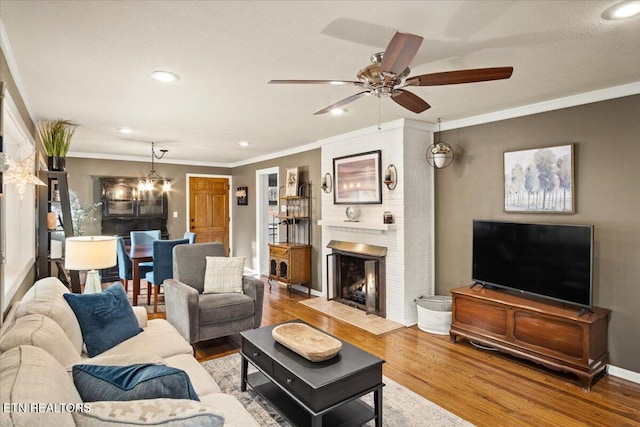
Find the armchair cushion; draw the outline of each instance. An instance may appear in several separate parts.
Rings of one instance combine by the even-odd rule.
[[[206,256],[206,267],[204,281],[204,289],[203,293],[228,293],[232,292],[239,293],[243,293],[242,279],[245,261],[245,257],[216,257]]]
[[[89,356],[93,357],[142,332],[137,319],[129,302],[123,287],[120,283],[115,283],[103,292],[94,294],[80,294],[65,293],[63,296],[70,305],[78,320]]]
[[[107,401],[120,401],[162,398],[199,400],[188,376],[184,371],[173,367],[153,364],[137,364],[125,366],[109,366],[86,364],[73,366],[73,377],[74,383],[81,397],[84,402]]]
[[[224,294],[202,294],[199,301],[199,321],[200,325],[229,322],[247,318],[253,316],[255,311],[255,304],[253,299],[246,295],[234,293],[228,293]]]

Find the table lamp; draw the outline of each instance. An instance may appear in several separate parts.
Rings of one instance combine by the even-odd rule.
[[[109,236],[83,236],[79,237],[70,237],[65,240],[65,267],[69,270],[89,270],[87,274],[84,290],[84,294],[101,292],[102,290],[97,269],[101,269],[111,267],[117,264],[116,245],[116,238]]]

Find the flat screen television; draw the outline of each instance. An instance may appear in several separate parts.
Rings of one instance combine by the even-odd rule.
[[[474,283],[517,291],[588,308],[592,306],[593,229],[591,225],[532,224],[481,220],[473,220],[473,244],[472,277]]]

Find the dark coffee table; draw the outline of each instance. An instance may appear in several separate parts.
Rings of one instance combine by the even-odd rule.
[[[272,330],[276,325],[241,332],[242,341],[241,390],[246,391],[247,384],[269,402],[287,419],[294,425],[318,427],[322,425],[336,427],[359,426],[375,418],[376,427],[382,427],[382,409],[383,395],[382,368],[383,360],[343,341],[340,353],[333,358],[322,362],[312,362],[276,342],[272,337]],[[359,398],[373,392],[374,409]],[[249,361],[258,371],[247,375]]]

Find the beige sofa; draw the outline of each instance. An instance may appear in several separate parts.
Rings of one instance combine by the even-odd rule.
[[[192,346],[164,319],[147,320],[145,308],[133,307],[143,332],[90,359],[83,348],[82,334],[76,317],[62,295],[68,291],[57,278],[46,278],[36,282],[19,303],[13,307],[2,328],[0,341],[0,425],[33,426],[69,426],[140,425],[249,426],[259,426],[235,397],[221,392],[219,387],[192,355]],[[71,373],[74,364],[125,365],[137,363],[150,363],[163,364],[183,370],[187,373],[200,400],[176,399],[154,399],[131,401],[108,401],[83,403],[74,385]]]

